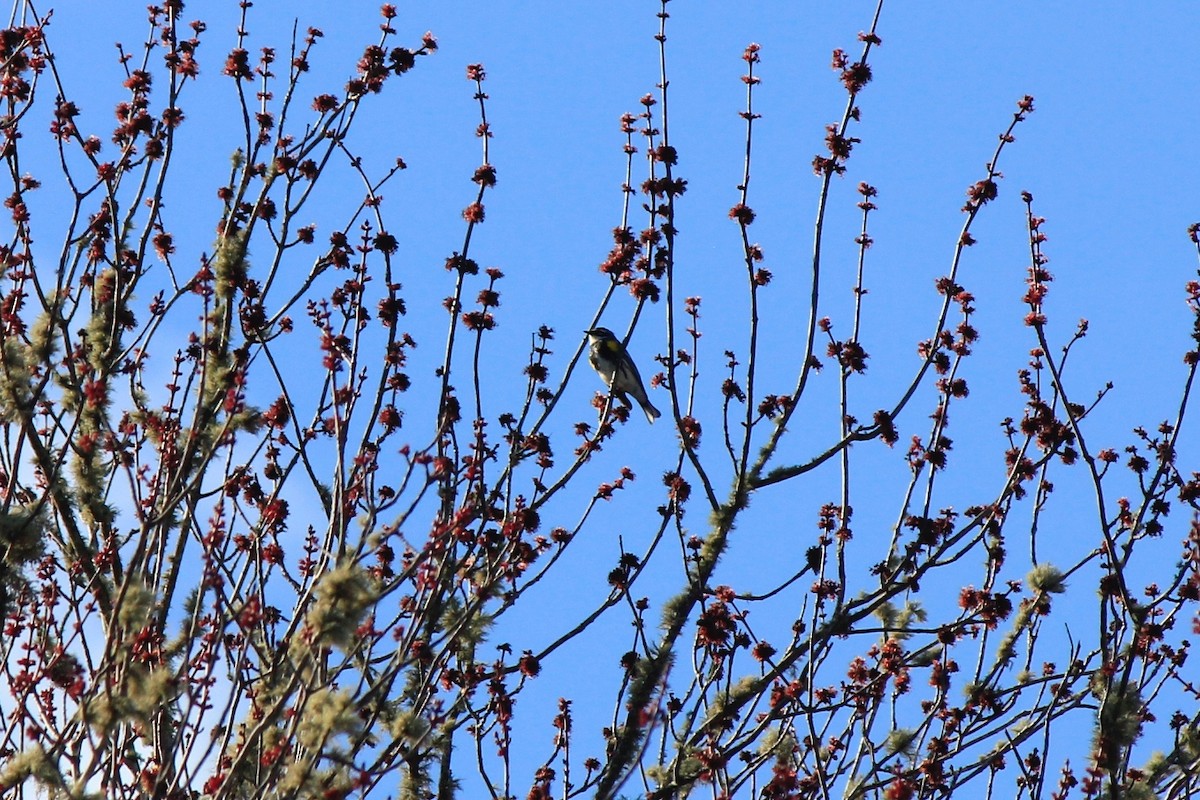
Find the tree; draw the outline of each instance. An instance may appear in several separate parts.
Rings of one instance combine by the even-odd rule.
[[[1196,793],[1200,724],[1184,629],[1200,597],[1200,476],[1177,462],[1200,349],[1200,281],[1185,287],[1193,322],[1174,419],[1135,431],[1123,452],[1091,424],[1107,393],[1069,382],[1087,323],[1066,336],[1051,324],[1045,221],[1025,191],[1027,365],[1018,376],[1023,405],[1003,421],[999,479],[958,466],[950,433],[967,396],[977,305],[963,274],[979,217],[1000,192],[1000,163],[1035,101],[1021,97],[983,172],[968,186],[961,228],[911,375],[878,388],[867,376],[880,359],[862,332],[871,314],[908,314],[867,303],[875,187],[858,183],[854,267],[831,266],[831,207],[853,151],[877,47],[879,11],[854,52],[833,52],[846,103],[811,166],[818,180],[814,244],[786,341],[764,320],[777,279],[755,239],[752,181],[761,49],[745,47],[744,168],[729,219],[741,242],[742,297],[694,297],[679,257],[686,180],[671,129],[667,2],[659,8],[657,89],[622,119],[625,207],[599,271],[604,287],[587,328],[606,320],[637,355],[659,350],[642,368],[674,439],[649,439],[641,417],[602,391],[585,410],[571,404],[585,375],[586,340],[533,320],[528,350],[494,347],[504,271],[480,265],[476,240],[496,178],[484,66],[469,65],[482,150],[456,248],[444,260],[443,316],[404,289],[411,264],[383,190],[407,165],[367,163],[354,136],[377,98],[438,50],[437,39],[404,31],[392,5],[339,92],[310,88],[320,29],[293,34],[289,50],[249,47],[251,3],[241,3],[234,48],[215,57],[206,26],[170,1],[151,8],[144,48],[120,53],[124,91],[108,141],[85,127],[76,79],[61,72],[52,20],[27,2],[0,37],[7,224],[1,304],[0,583],[5,632],[1,786],[16,797],[354,797],[547,796],[944,797],[956,791],[1038,797],[1185,797]],[[597,660],[620,671],[609,698],[566,676],[553,719],[522,719],[515,710],[564,651],[632,623],[626,652],[596,647]],[[613,506],[639,534],[637,553],[619,539],[606,595],[585,612],[549,613],[581,542],[611,526]],[[222,82],[234,104],[208,125],[234,124],[240,143],[229,164],[193,167],[180,132],[194,119],[187,106],[199,81]],[[182,246],[198,237],[193,186],[216,189],[215,239],[207,249]],[[710,345],[700,310],[723,304],[748,310],[740,330]],[[671,459],[647,507],[622,502],[654,478],[642,469],[651,449]],[[1087,545],[1080,556],[1047,543],[1047,526],[1064,526]],[[738,543],[762,541],[749,572],[726,568]],[[436,352],[436,369],[412,370],[415,348]],[[783,546],[764,523],[764,510],[784,517]],[[715,385],[700,369],[718,354],[725,373]],[[1090,490],[1086,511],[1078,494],[1053,494],[1071,480]],[[357,196],[321,194],[355,179]],[[831,287],[852,290],[849,307],[831,299]],[[856,535],[861,519],[887,540]]]

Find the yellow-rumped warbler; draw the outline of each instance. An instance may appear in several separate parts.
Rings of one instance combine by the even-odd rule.
[[[597,327],[586,331],[590,343],[589,362],[615,397],[619,399],[624,406],[631,407],[631,403],[627,395],[631,395],[637,400],[651,425],[662,413],[648,400],[645,388],[637,368],[622,343],[608,328]]]

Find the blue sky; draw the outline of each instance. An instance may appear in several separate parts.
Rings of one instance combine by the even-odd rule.
[[[1129,325],[1144,320],[1180,341],[1180,284],[1191,275],[1190,246],[1183,229],[1196,215],[1187,195],[1199,169],[1190,154],[1200,111],[1175,89],[1199,65],[1187,38],[1186,5],[1164,3],[1135,13],[1122,4],[1063,3],[1048,7],[976,7],[934,2],[885,6],[879,29],[884,44],[872,56],[875,78],[863,95],[859,143],[831,203],[834,220],[855,227],[853,186],[863,179],[880,189],[868,270],[877,303],[932,306],[931,280],[946,270],[966,186],[976,180],[1018,97],[1033,94],[1038,107],[1004,157],[1000,200],[984,214],[963,282],[980,297],[980,316],[1005,314],[1019,298],[1025,258],[1019,190],[1033,191],[1037,211],[1048,218],[1049,253],[1057,280],[1052,320],[1092,319],[1092,350],[1125,369],[1133,356],[1153,374],[1178,364],[1172,348],[1138,348]],[[367,108],[355,145],[382,166],[401,154],[411,168],[388,189],[403,210],[412,263],[437,263],[459,244],[458,213],[471,197],[470,174],[478,160],[475,109],[463,67],[478,61],[486,66],[499,186],[487,199],[488,220],[477,236],[479,261],[500,266],[510,276],[498,338],[526,339],[525,311],[565,332],[588,314],[603,285],[596,271],[619,213],[623,159],[617,121],[656,82],[655,3],[628,1],[570,10],[550,3],[401,3],[397,26],[413,42],[426,29],[437,34],[441,49]],[[724,219],[741,173],[741,49],[752,40],[763,46],[751,204],[759,214],[753,229],[776,276],[803,275],[818,182],[807,165],[822,148],[823,126],[841,114],[842,90],[827,62],[833,46],[855,52],[855,34],[869,25],[873,3],[675,3],[669,31],[673,137],[690,190],[680,207],[681,257],[700,289],[737,253],[736,228]],[[250,49],[270,43],[285,53],[293,17],[325,31],[308,85],[313,94],[340,84],[378,20],[377,3],[348,3],[334,14],[322,3],[260,1],[250,10]],[[62,63],[87,58],[87,92],[118,92],[101,78],[117,75],[111,41],[135,49],[145,13],[135,4],[68,5],[56,10],[51,27]],[[192,4],[184,16],[205,14],[210,27],[200,57],[206,79],[189,90],[192,108],[218,109],[233,97],[228,81],[211,81],[231,40],[229,17]],[[200,181],[213,185],[236,141],[194,110],[181,135],[207,159],[195,162],[198,211],[217,202]],[[81,102],[85,113],[106,124],[110,103],[102,93]],[[560,302],[547,306],[542,292],[521,289],[551,279]],[[1009,334],[983,324],[982,352]],[[789,307],[795,297],[782,289],[766,299]],[[830,245],[845,244],[851,236],[835,230]],[[717,307],[709,302],[709,324],[719,322]]]
[[[1088,399],[1109,379],[1117,385],[1094,419],[1102,444],[1120,447],[1135,424],[1153,425],[1173,412],[1189,325],[1181,285],[1195,274],[1195,255],[1184,229],[1200,216],[1193,189],[1198,183],[1195,10],[1182,2],[1139,7],[1124,3],[984,4],[896,2],[883,8],[873,80],[861,96],[862,122],[851,133],[862,139],[831,196],[826,314],[848,327],[859,180],[879,189],[868,262],[864,344],[872,356],[861,407],[868,412],[916,369],[915,342],[927,336],[937,301],[932,281],[948,269],[967,187],[978,179],[1020,96],[1033,94],[1037,108],[1002,157],[1000,195],[980,216],[960,281],[978,297],[980,342],[966,372],[973,391],[961,425],[950,429],[963,459],[977,445],[984,453],[960,486],[1002,477],[1000,418],[1021,413],[1015,377],[1032,343],[1020,301],[1028,256],[1020,191],[1030,190],[1045,224],[1054,282],[1047,310],[1056,342],[1064,342],[1081,316],[1092,324],[1073,366],[1078,395]],[[489,338],[498,371],[520,393],[519,371],[531,331],[544,322],[559,331],[557,364],[564,363],[608,282],[597,270],[619,220],[624,162],[617,120],[657,83],[656,3],[616,0],[600,4],[403,2],[395,25],[409,43],[431,29],[441,49],[367,106],[352,145],[382,170],[399,154],[410,166],[386,191],[387,212],[402,243],[410,324],[416,332],[439,321],[448,279],[440,263],[462,243],[461,209],[474,197],[470,177],[479,159],[476,109],[463,71],[469,62],[485,64],[498,186],[486,197],[487,219],[475,235],[473,257],[506,273],[499,327]],[[689,190],[678,205],[680,292],[702,295],[708,364],[702,377],[711,398],[722,377],[720,350],[739,348],[744,307],[737,227],[727,219],[742,167],[743,48],[752,41],[762,45],[750,205],[759,213],[752,232],[777,280],[764,295],[767,390],[790,388],[819,181],[809,165],[844,104],[844,91],[828,64],[833,47],[857,53],[856,33],[869,27],[873,2],[701,3],[676,0],[668,30],[671,134]],[[218,211],[215,191],[238,139],[219,119],[233,99],[231,82],[214,79],[232,39],[229,13],[212,12],[200,55],[203,79],[184,98],[183,144],[197,156],[179,172],[173,208],[182,253],[209,248]],[[565,582],[546,590],[564,616],[604,596],[603,574],[586,568],[615,559],[614,529],[636,550],[647,533],[625,521],[660,502],[656,476],[670,462],[674,439],[666,424],[627,432],[586,474],[590,488],[627,462],[644,478],[626,505],[602,509]],[[143,27],[140,3],[73,3],[56,10],[50,33],[68,84],[81,94],[82,130],[105,136],[119,81],[111,41],[134,48]],[[305,90],[315,94],[341,86],[378,21],[378,5],[256,0],[250,16],[251,50],[269,43],[285,54],[293,17],[325,31]],[[829,486],[815,481],[766,494],[750,521],[769,527],[799,518],[808,527]],[[549,722],[555,669],[595,669],[597,682],[616,681],[615,659],[599,668],[588,652],[622,652],[628,629],[617,621],[563,667],[549,667],[546,694],[531,696],[526,707]],[[834,433],[830,414],[818,410],[794,423],[793,457],[814,453]],[[768,569],[752,544],[731,552],[727,582],[755,584]],[[631,346],[648,374],[650,355],[662,349],[661,309],[650,308]],[[561,430],[592,413],[588,403],[599,383],[579,373],[568,390]],[[414,375],[431,372],[439,351],[437,332],[414,357]],[[632,304],[620,293],[604,323],[623,331]],[[361,190],[349,183],[327,187],[326,203],[357,201]],[[1090,519],[1091,505],[1063,503],[1063,525]],[[926,401],[901,425],[904,436],[925,431]],[[880,474],[904,476],[900,448],[880,459]],[[206,4],[194,2],[185,16],[211,14]]]

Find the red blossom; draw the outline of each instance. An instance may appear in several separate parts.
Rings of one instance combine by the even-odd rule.
[[[855,62],[844,69],[841,73],[840,78],[843,84],[850,93],[856,93],[862,89],[872,78],[872,71],[868,64],[864,62]]]
[[[495,185],[497,180],[495,166],[488,164],[484,164],[477,168],[472,177],[472,181],[482,186],[491,187]]]
[[[478,202],[474,202],[469,205],[463,210],[462,215],[465,220],[471,223],[483,223],[485,216],[485,212],[483,204]]]
[[[222,73],[237,80],[249,79],[252,75],[248,60],[248,51],[241,48],[235,48],[228,54]]]
[[[728,214],[729,218],[737,221],[740,225],[747,226],[753,223],[755,218],[755,213],[750,207],[741,203],[739,203],[730,209]]]

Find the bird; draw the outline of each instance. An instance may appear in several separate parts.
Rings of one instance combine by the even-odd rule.
[[[619,399],[626,408],[632,405],[627,395],[632,395],[639,403],[649,423],[653,423],[662,414],[649,400],[641,377],[635,364],[624,346],[611,330],[603,327],[596,327],[585,331],[589,341],[589,362],[613,395]]]

